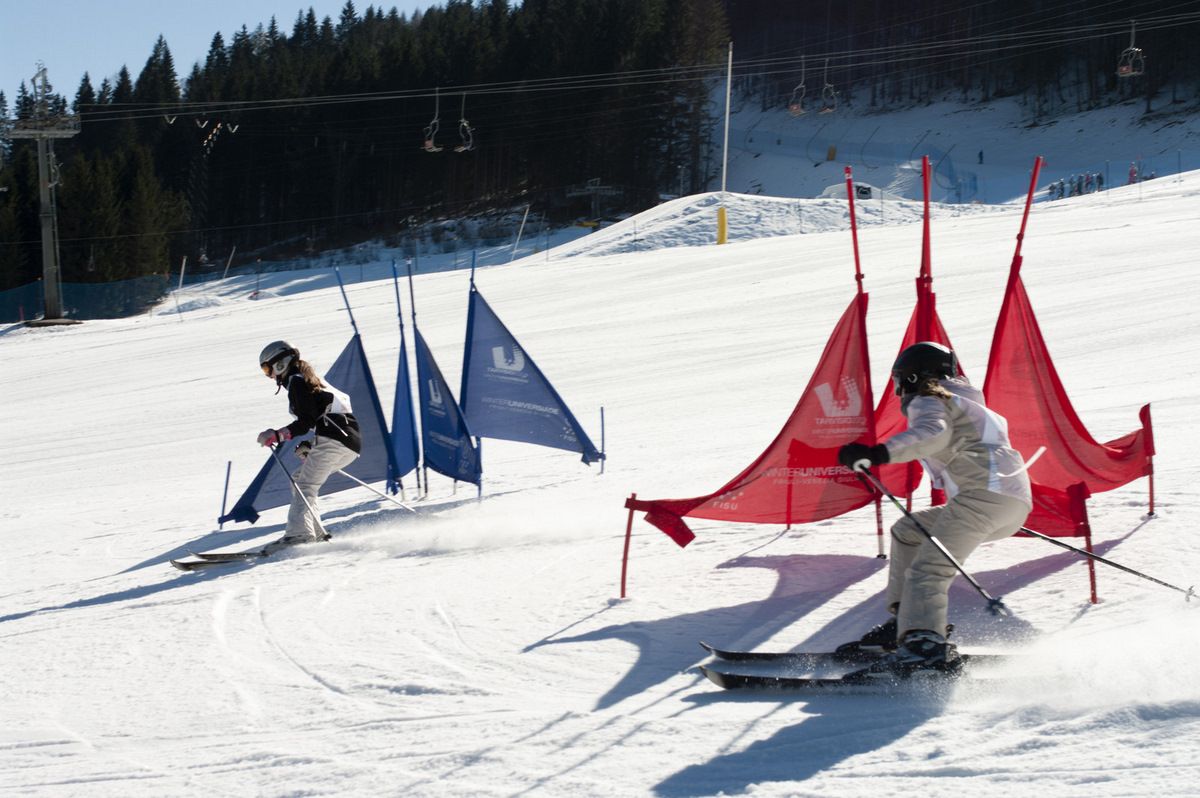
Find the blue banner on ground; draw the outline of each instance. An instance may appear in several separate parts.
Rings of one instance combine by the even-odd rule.
[[[580,453],[585,464],[595,462],[603,458],[559,395],[532,359],[523,349],[477,290],[472,286],[469,305],[461,397],[462,407],[473,434],[477,436],[531,443]]]
[[[328,383],[349,395],[353,412],[359,423],[362,440],[362,453],[345,471],[365,483],[390,482],[400,475],[386,422],[361,342],[360,336],[355,334],[323,379]],[[229,513],[220,517],[218,522],[235,521],[255,522],[262,511],[291,503],[291,482],[274,457],[269,455],[267,461]],[[299,441],[313,438],[311,433],[281,445],[279,454],[290,474],[302,464],[294,450]],[[355,481],[336,472],[322,487],[320,494],[324,495],[359,486]]]
[[[419,331],[414,328],[423,444],[425,465],[444,476],[478,485],[480,481],[481,470],[477,452],[471,440],[471,433],[461,411]]]

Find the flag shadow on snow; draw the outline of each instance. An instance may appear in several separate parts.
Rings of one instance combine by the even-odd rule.
[[[791,650],[825,651],[855,638],[887,618],[884,607],[885,561],[856,555],[799,555],[741,556],[722,564],[718,568],[767,568],[777,572],[776,584],[768,598],[654,620],[612,625],[578,635],[548,638],[525,647],[527,651],[553,644],[622,640],[638,647],[637,661],[611,689],[597,699],[595,710],[607,708],[697,665],[708,656],[698,644],[701,639],[726,648],[756,649],[854,584],[879,574],[879,588],[795,645]],[[951,620],[959,625],[954,640],[964,646],[1019,642],[1037,634],[1035,626],[1020,616],[997,617],[990,615],[980,597],[960,578],[950,590]],[[1080,556],[1065,552],[974,575],[985,587],[1002,596],[1076,564],[1085,567]],[[1096,545],[1094,551],[1102,556],[1133,533],[1131,529],[1125,536]],[[712,700],[741,700],[731,693],[714,693]],[[1009,607],[1019,614],[1020,605]]]
[[[595,709],[605,709],[670,678],[708,657],[699,644],[700,639],[737,640],[749,646],[758,644],[805,616],[851,585],[870,576],[882,567],[882,561],[847,555],[779,555],[738,558],[739,567],[761,567],[776,571],[777,579],[771,595],[763,599],[650,621],[639,621],[609,626],[583,634],[540,641],[527,647],[525,651],[551,644],[584,643],[605,640],[622,640],[638,646],[638,661],[611,689],[597,700]]]

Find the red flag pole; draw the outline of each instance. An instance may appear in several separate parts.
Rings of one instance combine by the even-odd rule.
[[[863,293],[863,275],[861,269],[857,232],[852,173],[851,166],[845,166],[844,170],[849,206],[849,215],[856,275],[857,289],[860,297]]]
[[[1022,220],[1017,239],[1016,247],[1010,271],[1010,278],[1018,272],[1022,262],[1021,249],[1039,174],[1044,162],[1042,156],[1037,156],[1034,163]]]
[[[1010,267],[1010,272],[997,323],[997,333],[999,329],[1000,319],[1005,318],[1014,292],[1014,282],[1019,279],[1019,274],[1022,263],[1021,249],[1038,177],[1044,161],[1041,156],[1036,156],[1034,164],[1031,179],[1013,258]],[[988,371],[985,377],[983,389],[986,396],[991,374],[995,364],[999,362],[999,355],[997,348],[999,341],[998,335],[994,333],[988,361]]]
[[[624,551],[622,562],[620,589],[620,598],[624,599],[626,596],[626,588],[627,568],[630,546],[632,525],[634,509],[630,506],[628,514],[627,525],[624,544]],[[636,499],[637,493],[632,493],[630,498],[631,502]]]
[[[933,340],[932,321],[935,312],[932,290],[931,257],[931,221],[930,217],[931,187],[931,169],[928,155],[923,155],[922,160],[923,221],[921,264],[916,282],[917,305],[916,318],[916,337],[919,342]],[[911,512],[913,506],[913,495],[920,478],[919,466],[914,462],[910,462],[905,467],[907,494],[905,498],[905,508]],[[940,498],[936,489],[931,488],[931,504],[945,503]]]
[[[866,402],[869,426],[873,435],[876,428],[875,408],[870,377],[870,369],[869,350],[866,338],[866,303],[867,297],[863,290],[864,277],[862,272],[857,233],[852,170],[850,166],[845,166],[844,171],[847,190],[849,215],[855,266],[855,278],[857,286],[860,321],[860,328],[863,332],[860,343],[862,357],[867,378],[866,390]],[[886,559],[884,548],[881,497],[875,496],[876,509],[877,543],[878,550],[877,558]]]
[[[922,258],[920,270],[920,276],[927,288],[931,280],[931,246],[930,223],[930,195],[931,175],[929,158],[926,154],[922,160],[923,210],[923,235]],[[928,340],[927,330],[921,332],[926,333],[924,340]]]

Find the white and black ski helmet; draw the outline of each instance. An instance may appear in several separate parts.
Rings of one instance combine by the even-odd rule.
[[[957,358],[953,350],[939,343],[926,341],[913,344],[903,349],[892,366],[892,378],[897,396],[916,391],[922,381],[929,378],[944,378],[957,376],[958,370]]]
[[[293,361],[299,357],[299,352],[287,342],[282,340],[270,342],[262,351],[259,358],[260,366],[268,376],[272,376],[278,381],[288,370]]]

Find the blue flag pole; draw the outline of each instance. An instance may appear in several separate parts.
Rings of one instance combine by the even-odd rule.
[[[406,260],[406,271],[410,297],[410,312],[414,335],[418,334],[418,329],[416,317],[415,294],[413,286],[413,265],[411,260]],[[422,458],[422,467],[420,470],[423,476],[424,490],[423,496],[429,496],[428,471],[428,467],[425,461],[424,445],[421,446]],[[399,307],[399,290],[397,284],[397,301]],[[418,485],[418,492],[420,493],[422,485]],[[403,325],[403,320],[401,314],[401,325]]]
[[[345,289],[339,268],[335,267],[334,270],[345,306],[351,323],[354,334],[358,335],[359,333]]]
[[[404,353],[404,308],[400,301],[400,272],[396,268],[396,258],[391,258],[391,283],[396,292],[396,318],[400,324],[400,350],[402,357]],[[418,463],[422,462],[421,441],[421,436],[414,434],[413,446],[418,452]],[[416,483],[416,496],[421,497],[421,470],[419,466],[414,471]],[[409,286],[412,286],[413,274],[412,258],[405,261],[408,272]],[[416,331],[416,306],[413,305],[413,330]],[[397,419],[391,419],[392,425],[398,424]],[[396,390],[400,390],[400,386],[396,385]],[[428,493],[428,484],[426,484],[426,493]],[[425,478],[428,479],[428,471]]]
[[[600,406],[601,442],[601,453],[599,474],[603,474],[605,469],[606,454],[605,437],[605,418],[604,407]]]
[[[406,354],[405,339],[405,327],[404,323],[396,262],[394,258],[390,261],[393,274],[393,282],[396,299],[398,320],[400,335],[400,357],[404,358]],[[421,459],[420,448],[420,436],[416,434],[414,429],[414,449],[417,453],[418,465]],[[417,484],[418,497],[421,493],[421,470],[418,466],[414,471]],[[400,423],[401,419],[393,418],[393,427]],[[408,386],[402,386],[398,384],[396,390],[408,389]],[[403,498],[403,484],[398,480],[399,487]],[[405,369],[401,370],[402,374],[407,371],[405,363]]]
[[[221,517],[226,516],[226,506],[228,494],[232,461],[230,459],[227,463],[224,488],[221,509]],[[219,522],[219,529],[223,529],[223,522]]]

